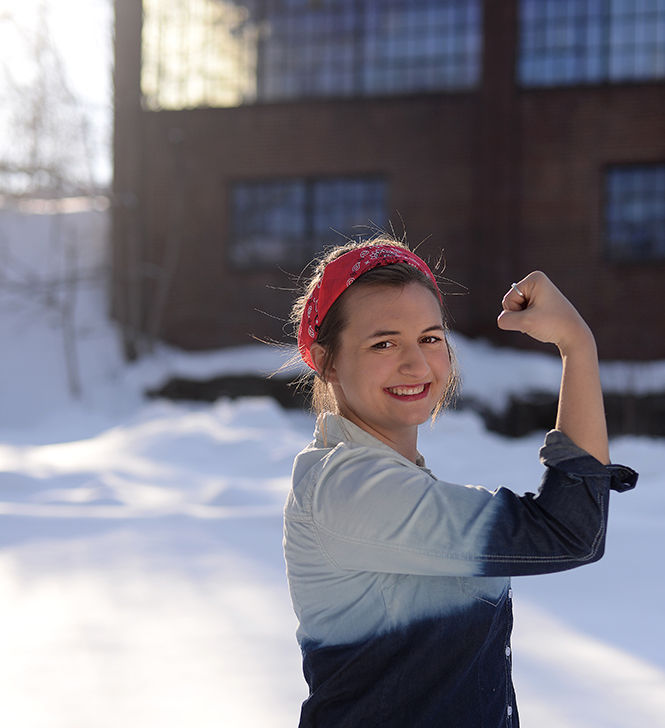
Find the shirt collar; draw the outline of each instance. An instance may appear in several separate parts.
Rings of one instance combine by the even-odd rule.
[[[342,442],[348,442],[368,447],[387,451],[413,465],[413,463],[395,450],[341,415],[328,412],[324,412],[318,416],[314,433],[317,447],[333,448]],[[419,452],[415,463],[418,467],[425,468],[425,460]]]

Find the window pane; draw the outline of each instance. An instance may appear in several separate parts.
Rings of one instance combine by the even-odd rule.
[[[605,54],[603,25],[605,16],[602,10],[605,0],[568,0],[564,2],[552,2],[548,0],[520,0],[520,39],[518,73],[520,82],[525,85],[550,85],[596,81],[603,72],[598,60]]]
[[[626,0],[611,0],[611,18],[610,41],[611,47],[609,77],[615,81],[661,78],[665,76],[665,0],[653,0],[637,3]]]
[[[277,265],[293,266],[305,264],[326,244],[343,242],[345,238],[357,238],[367,237],[375,232],[375,228],[385,226],[387,222],[386,205],[386,183],[381,177],[345,177],[310,180],[302,179],[235,183],[231,191],[231,234],[229,253],[230,260],[237,267],[247,267],[253,265]]]
[[[465,0],[448,0],[437,2],[418,0],[408,3],[392,0],[379,3],[367,2],[365,6],[365,31],[363,77],[363,86],[368,94],[401,91],[424,91],[438,89],[458,89],[471,88],[478,83],[480,75],[482,27],[479,3]]]
[[[232,106],[253,101],[256,97],[256,72],[259,26],[253,21],[249,5],[228,0],[143,0],[142,56],[141,85],[146,105],[150,108],[188,108],[200,106]]]
[[[230,258],[235,265],[243,267],[255,264],[279,263],[293,258],[300,259],[306,243],[305,226],[305,184],[301,181],[274,181],[276,182],[236,183],[232,190],[232,228]]]
[[[270,0],[266,3],[262,37],[263,47],[261,64],[258,70],[261,96],[265,100],[330,94],[347,95],[355,91],[354,67],[356,54],[356,27],[358,14],[354,0],[323,0],[313,3],[308,0]]]
[[[319,245],[328,242],[343,242],[342,236],[346,238],[359,239],[369,237],[375,232],[377,227],[383,227],[387,224],[386,185],[382,179],[339,178],[335,179],[315,181],[312,186],[313,198],[311,223],[313,236]]]
[[[520,32],[517,73],[520,83],[527,86],[538,86],[595,83],[608,80],[615,81],[660,79],[665,77],[665,0],[559,0],[520,0],[519,12]]]
[[[606,178],[606,203],[605,216],[607,252],[612,260],[642,260],[665,259],[665,165],[622,165],[609,168]]]

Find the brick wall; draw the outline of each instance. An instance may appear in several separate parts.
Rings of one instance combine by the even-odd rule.
[[[665,307],[660,303],[658,293],[665,283],[665,262],[623,263],[608,261],[603,248],[603,174],[605,166],[612,163],[665,161],[665,95],[663,85],[649,85],[527,92],[520,97],[520,119],[522,144],[519,260],[523,269],[542,268],[558,282],[594,328],[602,358],[648,358],[665,356]]]
[[[468,278],[469,252],[467,244],[472,184],[470,121],[475,107],[468,96],[449,96],[390,100],[327,102],[145,114],[144,179],[146,237],[152,260],[161,267],[169,244],[180,248],[179,259],[163,321],[163,334],[170,340],[188,348],[247,342],[249,332],[259,336],[283,337],[279,322],[255,311],[261,309],[284,319],[292,297],[272,289],[294,285],[286,273],[270,268],[253,271],[234,270],[225,253],[230,229],[229,192],[231,182],[242,179],[381,173],[388,180],[390,218],[398,232],[404,219],[409,240],[414,245],[428,238],[419,251],[436,259],[442,250],[450,262],[450,275]],[[286,272],[297,275],[301,266],[295,262]],[[323,244],[337,240],[333,232]]]

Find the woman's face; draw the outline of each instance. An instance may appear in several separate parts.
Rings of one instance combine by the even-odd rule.
[[[398,443],[415,440],[418,425],[426,421],[442,396],[447,386],[451,367],[439,302],[429,290],[416,281],[400,287],[388,286],[350,286],[343,301],[346,325],[340,336],[340,345],[328,379],[332,385],[341,414],[383,441],[399,450]]]

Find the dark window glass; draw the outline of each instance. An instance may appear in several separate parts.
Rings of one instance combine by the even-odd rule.
[[[386,182],[380,177],[345,177],[341,178],[241,182],[234,184],[231,193],[232,215],[232,230],[229,259],[238,267],[277,264],[284,265],[305,263],[313,257],[325,243],[342,242],[346,238],[360,239],[368,237],[387,224]]]
[[[340,242],[340,236],[357,239],[366,237],[373,232],[373,227],[383,227],[386,223],[386,193],[385,184],[382,179],[337,178],[315,181],[312,185],[311,229],[314,239],[320,242]]]
[[[606,247],[609,258],[613,260],[644,260],[665,259],[665,164],[661,165],[618,165],[609,168],[606,175],[606,205],[605,209]]]
[[[232,236],[231,259],[237,266],[246,266],[256,263],[279,263],[294,257],[299,260],[306,235],[305,220],[306,187],[303,181],[276,181],[269,183],[237,183],[232,190]]]
[[[665,77],[665,0],[611,0],[611,11],[610,38],[609,75],[610,79],[619,81],[628,80],[635,80]]]
[[[416,1],[408,3],[385,0],[385,2],[365,3],[362,88],[367,93],[390,93],[403,90],[416,91],[471,88],[478,82],[480,75],[481,43],[481,16],[479,2],[430,2]]]
[[[588,83],[650,80],[665,78],[665,0],[520,0],[520,38],[518,59],[518,77],[521,84],[528,86],[567,85]]]
[[[356,68],[361,60],[357,23],[358,15],[354,3],[342,0],[323,0],[317,3],[306,0],[269,0],[257,3],[263,14],[257,71],[259,99],[267,100],[325,95],[350,95],[357,92]]]

